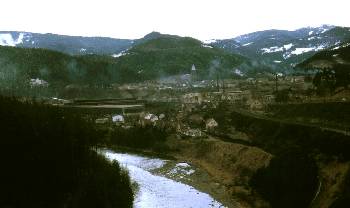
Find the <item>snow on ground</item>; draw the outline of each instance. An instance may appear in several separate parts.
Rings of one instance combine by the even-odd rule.
[[[315,32],[314,31],[310,31],[308,35],[310,36],[311,35]]]
[[[216,201],[211,197],[208,194],[200,192],[192,187],[163,177],[151,174],[149,171],[162,167],[167,162],[159,159],[154,159],[143,157],[126,154],[114,153],[108,151],[104,153],[107,158],[111,160],[117,160],[120,164],[128,169],[131,179],[137,182],[139,186],[139,192],[135,195],[134,206],[136,208],[194,208],[223,207],[223,205]],[[179,167],[188,167],[183,163],[178,163]]]
[[[272,46],[274,47],[266,48],[262,48],[261,51],[263,51],[262,54],[269,53],[273,53],[283,51],[284,47]]]
[[[23,43],[24,35],[23,33],[20,33],[18,39],[16,41],[16,45],[19,44]]]
[[[287,44],[282,47],[286,50],[287,50],[291,49],[293,46],[293,44],[291,43],[289,44]]]
[[[318,51],[323,49],[327,47],[328,46],[323,45],[319,45],[319,46],[307,48],[295,48],[293,51],[289,52],[283,54],[283,58],[286,59],[290,58],[293,55],[298,55],[309,52],[314,51]]]
[[[24,34],[22,33],[20,33],[18,39],[14,39],[10,33],[3,33],[5,34],[0,34],[0,45],[3,46],[17,46],[15,45],[23,43]]]
[[[294,55],[299,55],[303,53],[309,52],[314,50],[314,48],[296,48],[295,50],[290,53]]]
[[[190,165],[184,162],[176,164],[176,167],[180,167],[187,168],[192,167]]]
[[[330,29],[324,28],[323,27],[323,31],[320,33],[324,33]]]
[[[328,45],[320,45],[316,47],[313,49],[316,51],[322,50],[328,47],[326,46]]]
[[[308,40],[309,41],[315,39],[314,35],[313,37],[309,37]]]
[[[214,48],[211,46],[206,44],[202,44],[202,47],[210,48]]]
[[[189,164],[185,163],[177,163],[173,169],[168,172],[168,175],[173,176],[175,175],[181,178],[185,177],[194,173],[195,171]]]
[[[81,47],[80,52],[86,52],[87,49],[83,48],[82,49]]]
[[[323,49],[327,47],[324,45],[319,45],[319,46],[308,48],[297,48],[289,54],[295,55],[299,55],[303,53],[306,53],[312,51],[318,51]]]
[[[281,63],[283,61],[275,60],[272,62],[277,63]]]
[[[291,54],[289,53],[285,53],[282,55],[285,60],[289,58],[290,58]]]
[[[346,47],[350,46],[350,43],[346,43],[341,45],[338,45],[340,42],[337,44],[337,43],[335,44],[339,46],[333,48],[332,50],[337,50],[337,49]]]
[[[251,42],[241,45],[245,47],[246,46],[248,46],[254,43],[255,42]]]
[[[201,41],[205,44],[209,44],[217,42],[217,40],[215,39],[210,39],[208,40]]]
[[[123,56],[129,54],[125,52],[127,51],[123,51],[117,54],[114,54],[111,56],[115,58]]]

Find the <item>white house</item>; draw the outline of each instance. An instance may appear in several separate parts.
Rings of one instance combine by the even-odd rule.
[[[112,118],[112,122],[117,123],[123,123],[125,120],[123,116],[121,115],[113,115]]]

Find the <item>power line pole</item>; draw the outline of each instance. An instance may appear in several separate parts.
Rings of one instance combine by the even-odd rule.
[[[276,73],[275,76],[275,91],[277,94],[278,90],[278,73]]]

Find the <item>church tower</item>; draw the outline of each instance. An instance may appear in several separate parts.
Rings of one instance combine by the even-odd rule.
[[[197,81],[198,77],[197,79],[197,70],[194,64],[192,64],[191,71],[191,77],[192,81]]]

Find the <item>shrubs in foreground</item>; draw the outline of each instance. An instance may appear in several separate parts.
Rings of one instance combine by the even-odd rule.
[[[263,198],[270,202],[271,206],[278,208],[282,207],[287,208],[294,208],[296,207],[303,208],[309,207],[315,195],[318,186],[317,171],[317,167],[314,161],[306,156],[307,155],[295,151],[293,151],[274,157],[271,161],[268,167],[260,169],[256,173],[251,180],[251,186],[260,193]]]
[[[146,127],[133,127],[130,129],[125,129],[121,127],[117,127],[113,128],[112,132],[111,132],[109,140],[109,144],[121,146],[134,148],[151,150],[162,153],[167,151],[168,149],[165,143],[168,133],[164,130],[156,127],[148,126]]]
[[[133,195],[131,188],[130,180],[126,171],[120,168],[117,162],[111,163],[93,150],[97,146],[98,140],[101,136],[94,128],[92,123],[83,120],[78,116],[64,113],[61,109],[34,103],[24,103],[12,98],[5,98],[0,96],[0,162],[1,166],[0,177],[0,207],[76,207],[132,207]]]

